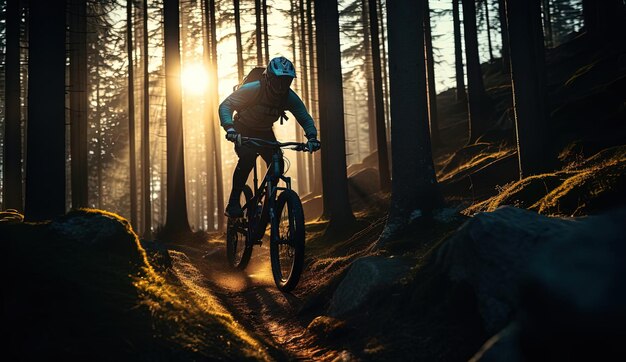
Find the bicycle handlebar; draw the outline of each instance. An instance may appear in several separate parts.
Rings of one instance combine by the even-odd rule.
[[[240,137],[237,141],[240,146],[243,145],[250,144],[254,146],[261,147],[269,147],[273,148],[276,147],[280,148],[294,146],[291,150],[300,151],[309,151],[306,143],[290,142],[284,142],[286,143],[275,141],[270,141],[263,139],[248,137]]]

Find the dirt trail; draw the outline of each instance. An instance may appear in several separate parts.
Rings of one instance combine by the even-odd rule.
[[[275,286],[271,271],[268,242],[266,240],[261,247],[255,246],[250,263],[244,271],[235,270],[229,266],[226,260],[223,234],[212,234],[206,244],[187,245],[171,245],[169,249],[185,254],[191,266],[196,268],[201,276],[192,278],[178,273],[178,278],[185,279],[184,284],[188,287],[204,290],[209,294],[216,295],[224,306],[244,328],[256,335],[264,343],[284,352],[282,356],[272,352],[272,357],[278,360],[333,360],[337,358],[341,359],[342,353],[318,344],[317,339],[305,330],[308,322],[299,317],[297,313],[305,298],[303,295],[280,292]],[[172,258],[176,270],[176,263],[183,263],[180,258]],[[305,270],[302,278],[312,277]]]

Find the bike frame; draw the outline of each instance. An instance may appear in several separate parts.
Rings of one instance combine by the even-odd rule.
[[[256,161],[254,167],[254,173],[253,180],[254,184],[253,197],[241,208],[248,211],[248,237],[249,247],[259,242],[263,236],[269,222],[272,228],[271,232],[272,238],[279,233],[275,229],[279,225],[273,221],[278,216],[273,213],[276,207],[277,195],[278,190],[291,190],[291,178],[283,174],[280,169],[280,161],[283,156],[281,150],[281,146],[296,146],[300,148],[295,150],[304,150],[304,144],[296,143],[276,143],[272,147],[274,151],[271,164],[262,180],[260,186],[258,183],[258,173]],[[277,186],[281,180],[287,185],[284,187]],[[242,141],[258,139],[246,138]],[[258,202],[263,201],[261,206]],[[269,241],[274,243],[274,240]]]

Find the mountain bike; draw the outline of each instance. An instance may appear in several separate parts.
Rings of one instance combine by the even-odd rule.
[[[279,164],[283,156],[281,149],[288,148],[297,151],[308,151],[307,145],[303,143],[290,142],[284,143],[255,138],[241,137],[238,143],[243,146],[265,147],[273,149],[273,154],[271,164],[260,185],[258,183],[256,162],[254,168],[253,182],[254,191],[246,184],[241,196],[244,214],[242,218],[228,218],[227,229],[226,252],[229,264],[233,267],[242,270],[248,265],[254,245],[261,245],[268,223],[270,227],[270,255],[272,272],[275,283],[279,290],[286,292],[293,290],[298,283],[303,267],[305,243],[304,214],[300,199],[296,192],[291,189],[291,178],[284,175]],[[286,186],[278,186],[281,180]]]

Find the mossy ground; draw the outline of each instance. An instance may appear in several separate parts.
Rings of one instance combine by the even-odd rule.
[[[604,150],[580,163],[571,165],[557,172],[529,177],[502,187],[498,195],[476,204],[466,209],[465,213],[471,215],[477,212],[494,210],[498,207],[504,205],[512,205],[533,210],[545,215],[558,216],[580,216],[598,212],[622,205],[626,202],[626,146],[618,146]]]
[[[126,220],[114,214],[97,210],[76,210],[52,222],[36,223],[0,222],[0,233],[5,249],[6,283],[3,289],[3,327],[11,337],[3,354],[20,359],[28,359],[55,356],[92,359],[113,358],[148,360],[223,360],[268,359],[261,346],[235,323],[232,317],[217,304],[199,303],[186,290],[155,271],[149,263],[136,235]],[[111,245],[127,245],[125,253],[110,250],[94,244],[92,240],[64,236],[61,225],[68,222],[75,233],[77,218],[83,226],[102,217],[115,225],[117,231],[110,240],[100,240]]]

